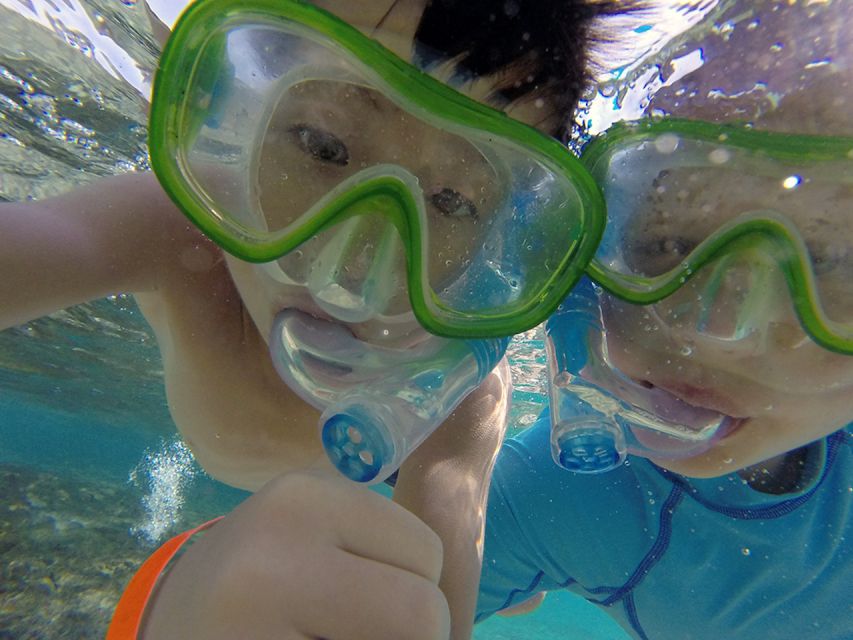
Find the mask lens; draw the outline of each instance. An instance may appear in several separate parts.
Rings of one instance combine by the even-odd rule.
[[[790,273],[792,264],[801,261],[812,278],[816,290],[813,301],[833,323],[853,322],[853,293],[850,276],[853,268],[853,248],[849,230],[849,213],[853,208],[853,183],[850,157],[842,153],[833,158],[815,154],[805,145],[802,153],[765,151],[759,146],[738,146],[727,143],[725,134],[718,140],[705,140],[670,132],[644,133],[628,138],[600,157],[593,169],[604,187],[609,219],[596,259],[603,269],[623,279],[662,278],[675,271],[690,277],[694,250],[737,225],[742,220],[764,218],[782,221],[794,240],[781,242],[752,232],[731,235],[735,239],[719,249],[711,261],[697,269],[719,269],[721,256],[734,252],[762,252],[765,259],[737,259],[738,270],[751,263],[766,269],[766,260],[775,261],[781,271]],[[806,282],[794,280],[795,296],[809,296]]]

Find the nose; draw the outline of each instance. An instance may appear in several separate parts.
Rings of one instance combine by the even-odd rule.
[[[786,283],[773,259],[756,251],[738,255],[729,254],[707,265],[688,282],[668,298],[654,305],[654,312],[663,323],[689,340],[711,340],[730,350],[761,352],[767,347],[768,333],[771,327],[794,320]]]
[[[315,256],[309,268],[307,283],[312,297],[321,309],[340,321],[352,323],[363,322],[389,311],[389,304],[405,287],[405,256],[399,235],[394,226],[380,215],[361,215],[352,218],[330,229],[313,241],[325,241],[324,246]]]

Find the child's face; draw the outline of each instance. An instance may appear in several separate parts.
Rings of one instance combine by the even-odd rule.
[[[604,311],[608,350],[614,365],[634,380],[666,390],[687,403],[740,419],[739,424],[710,450],[698,456],[678,461],[654,460],[662,466],[689,476],[704,477],[729,473],[809,443],[846,425],[853,417],[853,356],[835,354],[815,344],[804,332],[794,312],[786,282],[778,268],[750,265],[748,254],[732,263],[723,278],[713,278],[711,265],[667,299],[653,306],[635,306],[606,295]],[[801,230],[814,259],[815,276],[828,317],[847,323],[853,318],[853,235],[849,207],[852,187],[848,184],[804,184],[779,197],[779,208]],[[691,245],[739,211],[748,211],[755,198],[756,179],[732,171],[692,171],[695,189],[669,188],[676,183],[684,186],[687,177],[673,172],[659,177],[658,194],[645,212],[638,212],[632,223],[641,228],[649,246],[661,247],[661,233]],[[757,128],[820,135],[853,135],[853,119],[843,106],[853,97],[850,78],[850,46],[833,51],[833,66],[803,74],[794,54],[782,59],[781,73],[796,74],[801,89],[787,94],[775,108],[767,110],[766,104],[751,105],[740,93],[730,119],[742,120],[747,112]],[[689,87],[698,96],[711,95],[712,88],[753,79],[757,69],[736,63],[726,64],[724,55],[710,61],[706,79],[699,78]],[[678,116],[720,119],[709,99],[695,109],[673,97],[669,103],[659,99],[657,106]],[[742,42],[730,56],[750,61],[750,53]],[[761,300],[751,316],[742,303],[749,298]],[[792,39],[805,27],[791,23]],[[736,319],[747,324],[749,330],[737,332]],[[726,72],[717,78],[712,70]],[[743,78],[732,76],[739,69]]]
[[[277,228],[293,220],[347,178],[367,167],[382,163],[398,164],[417,177],[424,192],[430,224],[426,274],[431,286],[449,281],[480,247],[498,180],[489,162],[467,141],[424,124],[398,107],[378,91],[342,82],[311,79],[296,83],[270,118],[258,160],[258,198],[268,223]],[[229,267],[245,304],[262,335],[269,336],[277,314],[284,309],[296,309],[322,319],[346,324],[357,339],[376,345],[405,349],[431,337],[415,320],[409,303],[402,246],[388,253],[380,250],[382,238],[397,233],[384,218],[364,215],[358,218],[359,230],[347,229],[350,221],[333,226],[280,259],[275,267],[252,265],[228,256]],[[350,2],[314,2],[380,42],[406,61],[411,58],[414,35],[426,2],[422,0],[365,0]],[[510,110],[511,117],[531,123],[542,117],[542,103]],[[390,286],[373,293],[361,286],[377,268],[389,275]],[[463,91],[476,99],[489,94],[492,83],[486,78],[465,85]],[[322,281],[324,269],[333,275]],[[279,278],[270,274],[280,266]]]

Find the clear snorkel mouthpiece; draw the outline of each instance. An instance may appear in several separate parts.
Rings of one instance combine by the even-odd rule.
[[[468,340],[432,338],[410,349],[391,349],[367,344],[358,340],[343,326],[320,320],[289,309],[279,314],[273,328],[270,344],[274,365],[285,382],[306,401],[323,411],[320,421],[321,438],[329,459],[342,474],[356,482],[377,483],[389,477],[402,463],[450,414],[467,395],[478,386],[504,355],[509,339]]]
[[[357,482],[378,482],[390,476],[402,463],[450,414],[455,408],[485,377],[497,364],[506,349],[508,339],[495,340],[446,340],[443,348],[424,361],[414,363],[404,375],[394,375],[346,394],[325,410],[321,418],[321,434],[324,447],[331,461],[344,475]]]
[[[593,361],[598,341],[604,337],[597,298],[590,281],[584,277],[545,325],[545,342],[549,381],[549,395],[552,425],[551,434],[552,457],[558,465],[572,471],[587,473],[600,473],[613,469],[625,460],[627,453],[624,434],[610,414],[598,408],[608,404],[612,406],[618,401],[594,384],[583,379],[580,374]]]
[[[552,428],[551,435],[552,456],[557,464],[569,470],[585,473],[601,473],[619,466],[630,453],[658,459],[673,459],[694,456],[708,449],[734,423],[734,419],[714,411],[690,405],[662,389],[641,385],[608,363],[605,330],[602,322],[599,296],[591,280],[583,278],[546,324],[545,332]]]

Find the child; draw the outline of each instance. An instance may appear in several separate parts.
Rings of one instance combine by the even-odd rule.
[[[348,321],[336,297],[315,298],[307,286],[270,280],[269,270],[224,254],[181,216],[150,175],[126,175],[54,199],[27,205],[5,204],[2,217],[2,326],[11,326],[73,304],[119,291],[132,291],[156,335],[163,357],[169,406],[179,430],[200,463],[214,478],[259,492],[214,529],[174,567],[152,607],[146,637],[238,637],[248,635],[286,637],[416,637],[469,636],[473,612],[483,509],[490,469],[503,429],[508,392],[505,368],[500,367],[402,467],[394,498],[422,519],[332,477],[317,435],[318,412],[280,379],[271,362],[267,340],[280,311],[290,308],[346,327],[362,344],[399,350],[434,340],[399,301],[404,278],[396,277],[396,306]],[[563,113],[576,99],[583,80],[584,44],[592,17],[617,12],[618,3],[555,3],[524,8],[515,3],[373,2],[317,2],[408,60],[417,35],[423,62],[446,62],[462,91],[503,108],[511,116],[553,134],[562,126]],[[458,241],[472,238],[452,225],[476,222],[486,211],[478,198],[437,183],[429,194],[438,221],[448,218],[447,249],[460,251]],[[299,122],[286,131],[294,148],[317,161],[345,165],[337,141]],[[466,173],[439,155],[429,159],[437,176],[465,181]],[[446,275],[437,255],[427,276],[441,279]],[[374,139],[392,145],[405,130]],[[334,292],[351,284],[338,280],[328,290]],[[328,616],[329,601],[342,615]],[[372,527],[382,522],[381,543]]]
[[[848,8],[838,3],[808,7],[767,2],[735,4],[697,46],[705,64],[653,98],[648,109],[694,118],[747,121],[757,130],[804,134],[802,138],[744,133],[757,144],[755,156],[732,143],[735,129],[719,129],[712,139],[710,162],[698,168],[689,127],[670,128],[641,149],[626,142],[612,143],[631,168],[606,184],[611,229],[626,211],[621,237],[612,236],[630,273],[648,277],[688,259],[696,244],[743,213],[753,221],[780,213],[804,240],[813,262],[814,281],[790,287],[781,269],[796,270],[790,245],[741,242],[740,247],[697,268],[691,280],[654,305],[629,304],[606,288],[597,299],[606,350],[602,367],[621,376],[616,399],[655,397],[651,420],[664,424],[675,411],[685,425],[695,418],[719,420],[724,429],[701,450],[680,458],[674,440],[632,423],[627,432],[644,455],[601,475],[569,474],[550,462],[548,412],[528,431],[504,445],[497,460],[489,501],[478,619],[518,603],[531,610],[548,590],[566,588],[605,608],[634,638],[850,638],[853,632],[848,592],[853,572],[846,541],[851,536],[853,358],[850,354],[853,263],[850,176],[853,120],[842,106],[853,94],[853,26]],[[775,174],[770,158],[782,148],[789,156],[781,166],[799,166],[801,171]],[[823,334],[808,317],[818,295],[829,331]],[[618,262],[608,260],[599,252],[603,271]],[[842,152],[826,162],[836,141]],[[775,152],[768,146],[770,138],[781,143]]]

